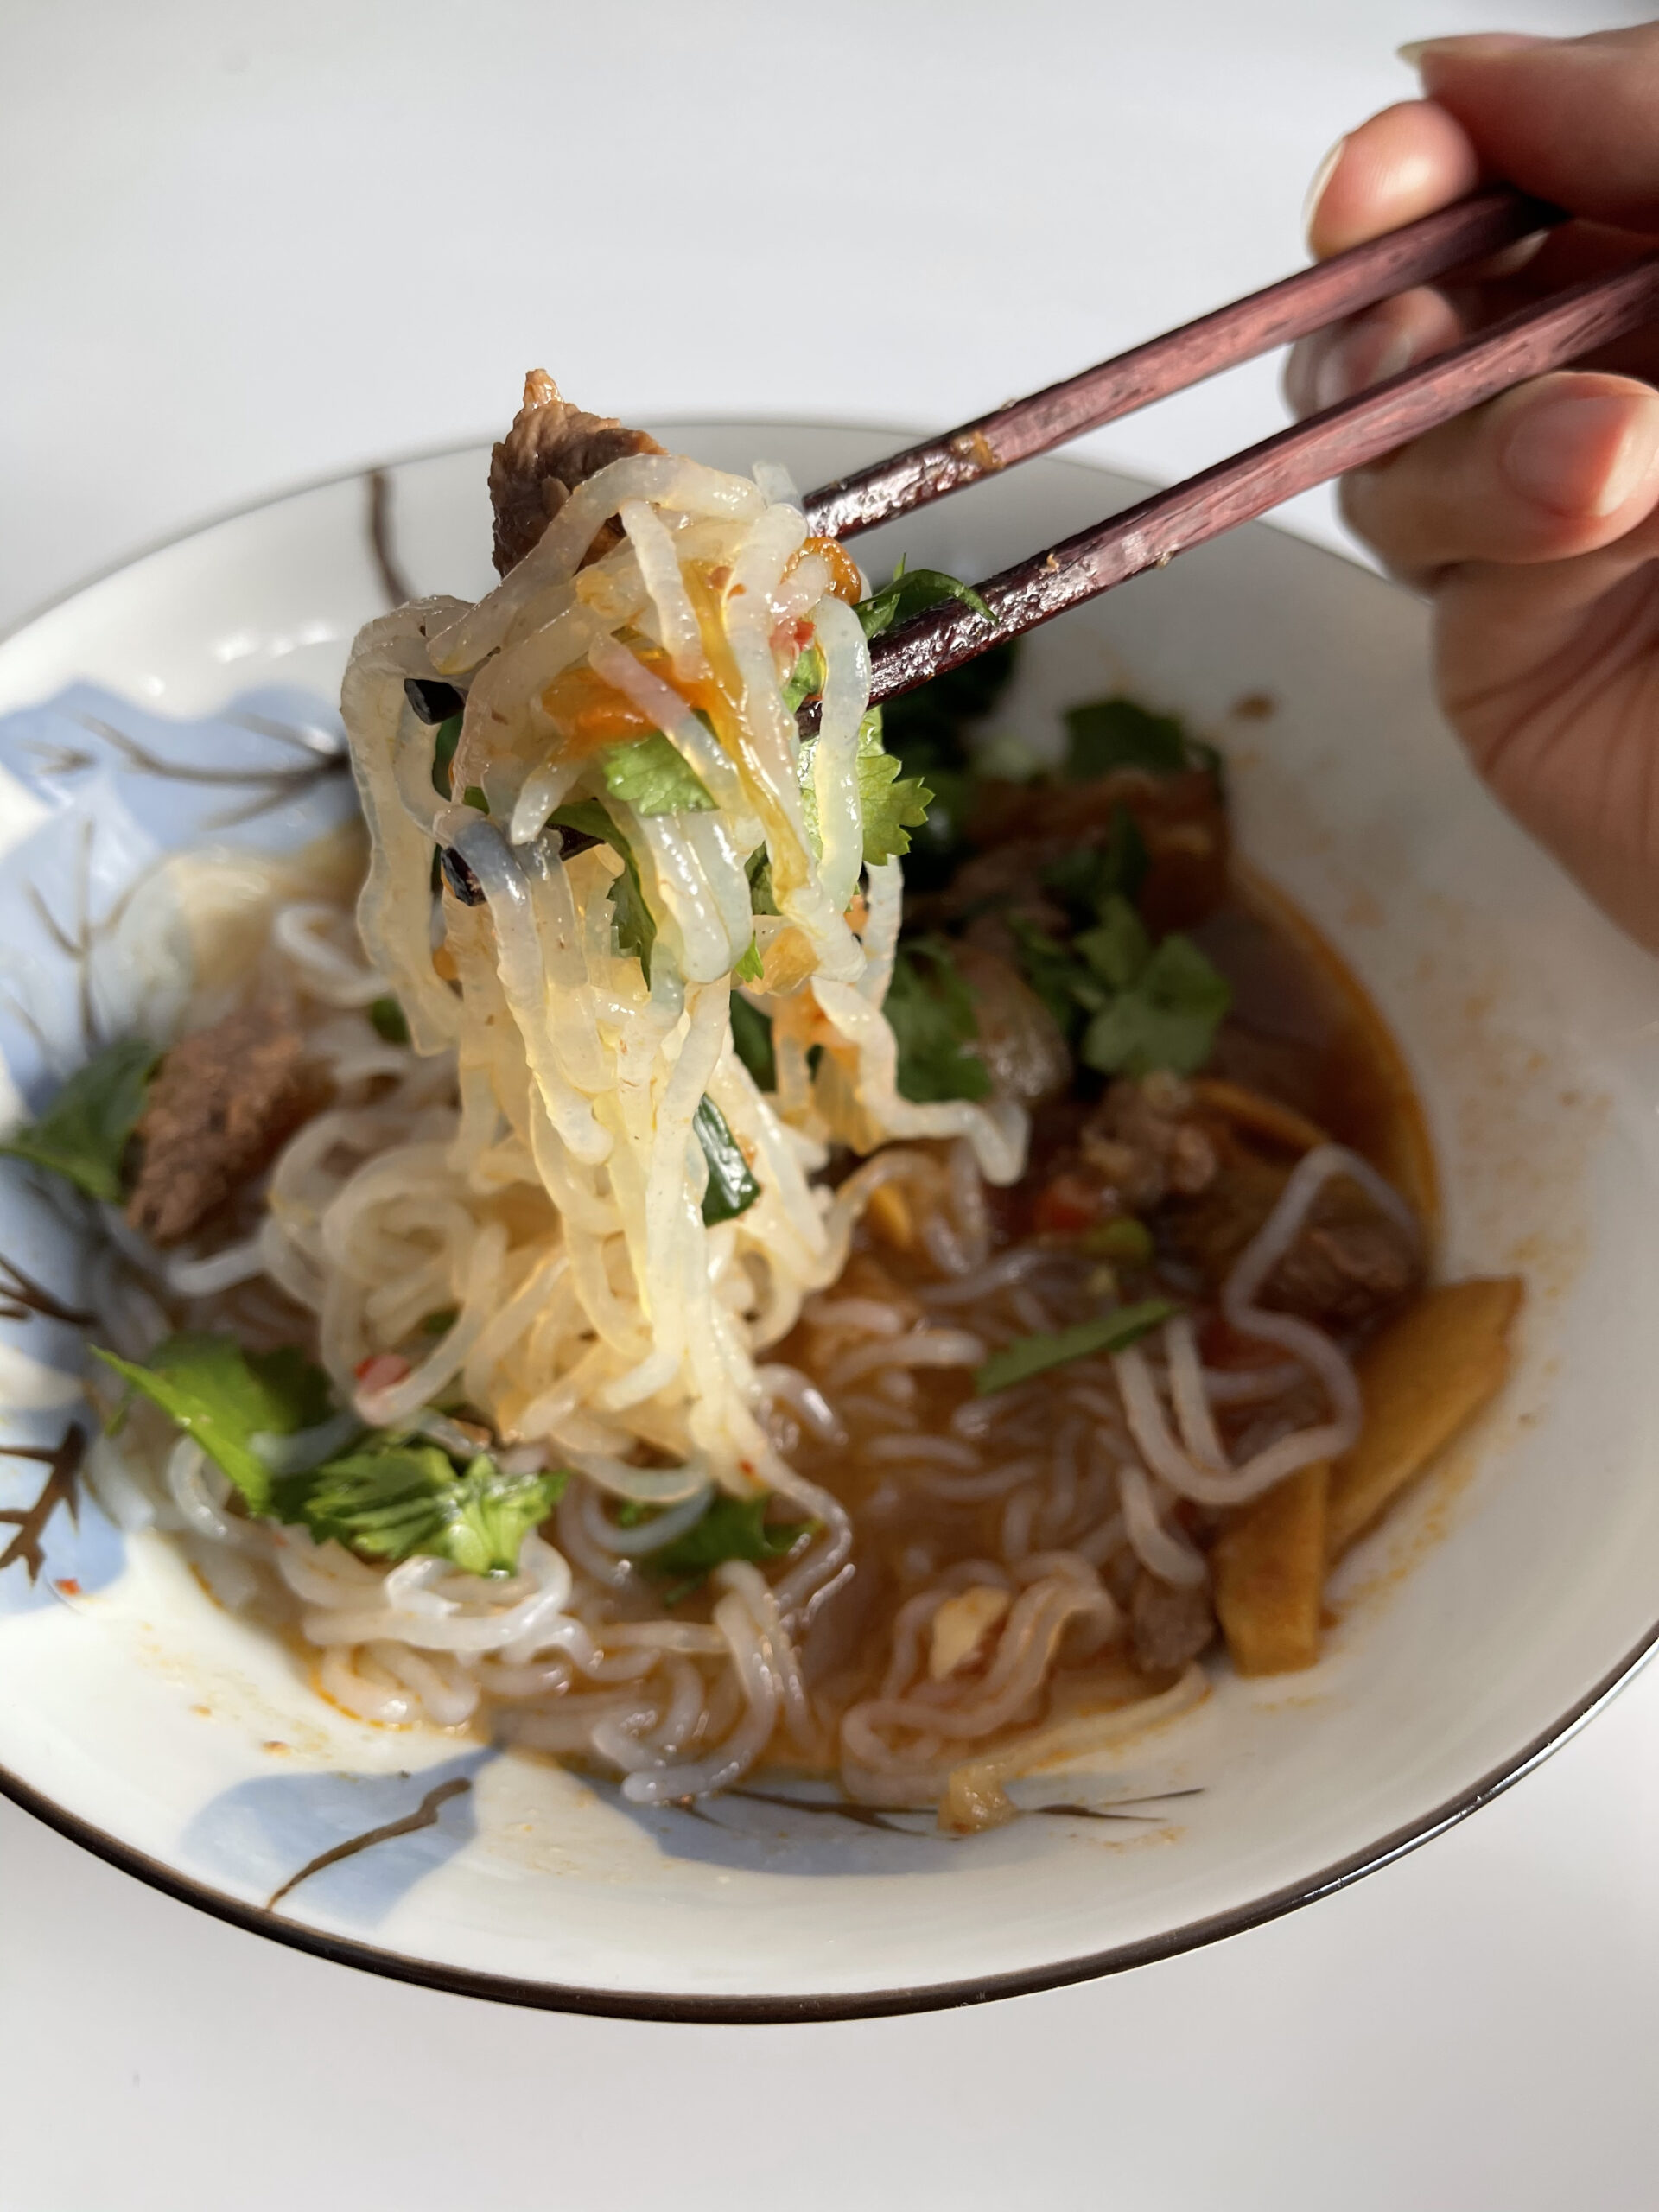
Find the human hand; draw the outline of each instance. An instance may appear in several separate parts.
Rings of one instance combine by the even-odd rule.
[[[1624,928],[1659,951],[1659,327],[1624,339],[1575,369],[1538,377],[1344,480],[1344,517],[1394,572],[1422,588],[1434,602],[1436,677],[1443,706],[1495,794]],[[1327,405],[1445,348],[1537,296],[1659,249],[1659,23],[1564,41],[1489,35],[1433,41],[1406,52],[1420,68],[1427,97],[1384,110],[1344,139],[1327,159],[1311,196],[1310,245],[1320,257],[1374,238],[1501,177],[1569,210],[1574,220],[1455,281],[1409,292],[1295,346],[1286,372],[1287,397],[1299,415]]]

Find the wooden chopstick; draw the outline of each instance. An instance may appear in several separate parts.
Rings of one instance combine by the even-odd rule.
[[[906,691],[1002,641],[1011,639],[1337,474],[1372,461],[1527,378],[1559,367],[1659,315],[1659,253],[1611,274],[1592,277],[1520,310],[1448,352],[1306,420],[982,582],[977,588],[996,618],[995,626],[956,601],[934,607],[879,637],[871,646],[874,702]]]
[[[813,491],[804,502],[810,528],[815,534],[845,537],[938,499],[1381,300],[1564,219],[1563,210],[1497,185],[1300,272],[1078,374]]]

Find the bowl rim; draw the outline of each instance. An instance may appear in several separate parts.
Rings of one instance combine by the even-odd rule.
[[[603,1989],[513,1977],[397,1952],[293,1922],[181,1872],[56,1804],[1,1765],[0,1795],[93,1855],[172,1898],[231,1925],[332,1962],[448,1993],[531,2009],[643,2021],[708,2025],[807,2024],[936,2012],[1038,1993],[1148,1966],[1265,1924],[1349,1886],[1450,1829],[1525,1777],[1590,1721],[1651,1660],[1659,1643],[1659,1622],[1568,1712],[1470,1787],[1380,1840],[1318,1872],[1237,1907],[1107,1949],[982,1978],[856,1993],[819,1993],[794,1996],[710,1997],[683,1993]]]
[[[1347,1887],[1450,1829],[1525,1777],[1587,1724],[1659,1651],[1659,1618],[1576,1703],[1475,1782],[1381,1838],[1314,1873],[1225,1910],[1103,1949],[983,1977],[861,1992],[743,1996],[603,1988],[515,1977],[397,1951],[309,1926],[188,1875],[63,1807],[0,1763],[0,1796],[64,1838],[174,1900],[228,1924],[334,1963],[448,1993],[531,2009],[645,2021],[710,2025],[804,2024],[935,2012],[1040,1993],[1141,1967],[1261,1926]],[[399,469],[486,451],[490,440],[476,437],[448,442],[302,480],[259,499],[224,508],[144,543],[35,606],[0,633],[0,648],[102,583],[213,530],[311,495]],[[677,415],[664,411],[659,420],[677,429],[746,428],[861,432],[906,440],[925,433],[874,421],[747,413]],[[1133,483],[1152,483],[1097,456],[1071,453],[1044,456]],[[1266,521],[1306,551],[1364,574],[1363,564],[1303,534]]]

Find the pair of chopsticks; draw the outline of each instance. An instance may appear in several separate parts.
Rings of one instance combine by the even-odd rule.
[[[1592,277],[1528,306],[1445,353],[1358,394],[981,582],[976,588],[996,618],[995,624],[955,601],[934,607],[879,637],[871,646],[874,701],[901,694],[1332,477],[1368,463],[1523,379],[1563,365],[1659,315],[1659,253],[1615,273]],[[1566,219],[1563,211],[1500,185],[1306,270],[1076,376],[813,492],[804,503],[810,531],[842,537],[912,511],[1231,366]]]

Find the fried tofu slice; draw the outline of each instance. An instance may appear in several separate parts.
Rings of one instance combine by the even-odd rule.
[[[1331,1465],[1321,1460],[1287,1478],[1251,1503],[1219,1539],[1211,1554],[1215,1605],[1235,1668],[1242,1675],[1260,1676],[1297,1671],[1313,1666],[1319,1656],[1322,1597],[1327,1560],[1327,1524]]]
[[[1364,1424],[1357,1445],[1335,1465],[1330,1487],[1328,1545],[1333,1560],[1369,1527],[1500,1389],[1510,1365],[1510,1331],[1524,1294],[1520,1278],[1472,1278],[1430,1288],[1377,1336],[1356,1363],[1364,1408]]]

